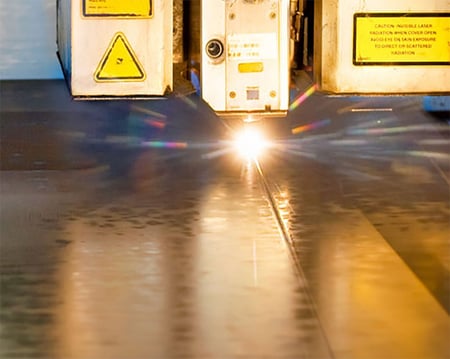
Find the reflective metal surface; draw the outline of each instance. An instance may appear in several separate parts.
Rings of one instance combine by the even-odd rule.
[[[448,336],[449,332],[450,288],[449,264],[450,246],[450,213],[449,209],[450,149],[448,118],[444,113],[439,120],[423,113],[418,98],[329,98],[325,103],[322,95],[312,97],[302,105],[303,116],[291,116],[289,124],[293,136],[277,142],[272,148],[272,152],[261,161],[269,187],[298,260],[300,270],[307,280],[326,334],[337,358],[443,358],[449,356]]]
[[[229,142],[230,132],[196,96],[170,98],[164,101],[72,102],[62,82],[1,82],[0,263],[0,358],[356,358],[445,358],[450,356],[449,337],[449,130],[447,122],[422,112],[419,97],[375,98],[330,98],[316,93],[297,97],[286,120],[264,124],[264,129],[275,141],[258,161],[259,167],[238,157]]]

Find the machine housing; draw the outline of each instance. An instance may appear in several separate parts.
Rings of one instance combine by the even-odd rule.
[[[201,83],[202,97],[216,113],[222,116],[235,115],[255,117],[262,116],[281,116],[286,114],[289,104],[290,58],[290,0],[236,0],[232,1],[216,0],[203,0],[201,6]]]

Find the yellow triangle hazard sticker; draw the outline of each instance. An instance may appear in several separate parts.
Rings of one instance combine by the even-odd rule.
[[[143,81],[146,76],[141,64],[139,62],[131,46],[123,33],[116,33],[114,37],[99,64],[95,73],[95,79],[97,82],[118,81]]]

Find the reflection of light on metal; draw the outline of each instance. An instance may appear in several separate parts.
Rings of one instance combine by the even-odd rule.
[[[348,128],[348,130],[350,130],[360,128],[370,128],[377,127],[377,129],[381,125],[385,126],[391,123],[395,123],[399,121],[398,120],[397,118],[393,116],[383,117],[378,117],[377,119],[368,121],[364,116],[359,117],[362,121],[361,123],[354,125]]]
[[[216,150],[202,155],[202,158],[205,159],[209,160],[223,156],[231,152],[229,148],[224,148],[222,149]]]
[[[417,132],[433,132],[436,130],[436,126],[433,124],[419,124],[421,125],[401,126],[396,127],[374,128],[353,128],[348,130],[347,133],[351,135],[387,135],[408,133]],[[446,128],[442,128],[441,131],[450,131],[450,129]]]
[[[258,261],[256,244],[256,240],[254,238],[253,243],[253,268],[254,286],[257,287],[258,285]]]
[[[391,112],[394,110],[391,108],[353,108],[352,107],[351,112]]]
[[[166,119],[167,116],[163,114],[146,108],[134,104],[130,106],[130,108],[131,110],[147,114],[151,116],[156,117],[162,119]]]
[[[243,121],[246,123],[250,123],[255,121],[255,119],[250,115],[246,117],[246,119],[245,117]]]
[[[289,107],[290,112],[291,111],[295,109],[309,97],[316,91],[317,87],[315,84],[310,87],[302,94],[297,97],[291,104]]]
[[[332,122],[328,119],[324,119],[326,120],[322,120],[314,122],[309,124],[296,127],[291,130],[291,131],[293,134],[297,134],[309,131],[322,127],[329,125]]]
[[[234,144],[236,149],[243,158],[250,159],[257,159],[264,151],[267,148],[268,144],[262,133],[255,128],[246,127],[240,132],[236,135]]]
[[[450,155],[447,153],[438,152],[424,151],[406,151],[406,153],[412,156],[417,157],[423,157],[431,159],[439,160],[450,161]]]
[[[194,109],[197,109],[197,103],[193,101],[194,100],[190,97],[181,95],[176,97],[186,104],[190,107]]]
[[[286,227],[289,223],[289,219],[291,211],[290,203],[289,199],[289,195],[286,191],[282,191],[278,194],[277,199],[277,205],[280,216]]]
[[[328,141],[328,144],[334,146],[348,146],[346,147],[353,146],[360,146],[367,145],[368,143],[368,141],[364,139],[338,139],[336,140],[332,140]]]

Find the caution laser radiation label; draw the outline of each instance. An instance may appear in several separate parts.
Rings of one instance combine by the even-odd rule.
[[[354,28],[353,61],[354,65],[450,65],[450,13],[356,13],[354,17]]]
[[[150,18],[153,14],[152,0],[83,0],[83,15],[86,17],[102,17],[125,18]]]
[[[99,82],[118,81],[144,81],[146,76],[142,66],[139,62],[131,46],[127,40],[124,34],[119,32],[120,33],[116,33],[108,48],[100,62],[95,73],[95,81]]]

